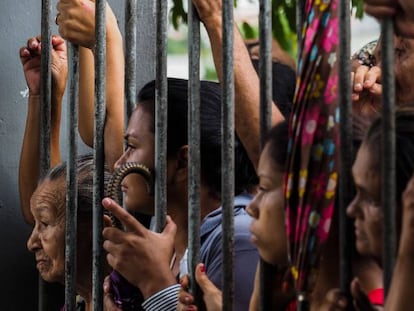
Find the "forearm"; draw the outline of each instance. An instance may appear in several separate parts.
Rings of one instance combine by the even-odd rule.
[[[411,256],[400,255],[397,260],[392,279],[390,290],[387,297],[385,306],[385,310],[389,311],[396,310],[411,310],[412,306],[412,297],[413,293],[412,284],[412,277],[414,274],[414,262]]]
[[[106,115],[104,135],[105,147],[105,156],[108,166],[112,167],[116,160],[121,156],[123,148],[124,108],[124,59],[122,37],[117,25],[116,18],[108,6],[106,53]],[[94,88],[95,82],[94,69],[94,55],[92,51],[86,48],[80,48],[80,80],[79,99],[80,103],[79,116],[79,132],[82,139],[88,146],[93,147],[94,135]]]
[[[50,141],[50,167],[53,167],[61,163],[60,144],[60,135],[61,115],[62,105],[63,93],[59,93],[53,92],[52,88],[51,120]]]
[[[392,278],[390,289],[386,299],[385,310],[412,310],[412,298],[414,291],[412,288],[412,277],[414,274],[414,248],[412,240],[414,232],[414,220],[410,213],[406,213],[404,209],[404,216],[403,227],[400,239],[400,244],[396,263]]]
[[[112,20],[108,22],[107,43],[107,57],[106,90],[106,116],[104,137],[105,141],[105,156],[108,166],[112,168],[117,159],[122,155],[123,149],[124,115],[124,74],[125,70],[123,46],[122,37],[116,22],[115,16],[112,15]]]
[[[78,115],[79,123],[79,133],[81,138],[85,144],[92,148],[93,147],[94,131],[94,90],[95,78],[94,71],[95,73],[94,64],[94,54],[89,48],[79,47],[79,111]]]
[[[250,60],[250,57],[240,34],[236,27],[234,29],[234,71],[235,93],[235,125],[237,133],[248,153],[250,159],[256,168],[257,166],[261,151],[260,146],[260,85],[259,78]],[[211,42],[214,60],[219,80],[223,82],[222,51],[222,29],[221,18],[216,17],[204,22]],[[274,104],[272,106],[272,123],[273,125],[283,120],[283,116]]]
[[[29,96],[29,100],[26,124],[22,146],[19,165],[19,184],[20,204],[24,220],[28,224],[34,224],[34,220],[30,210],[30,198],[35,189],[36,189],[40,173],[40,127],[39,116],[40,100],[40,96]]]

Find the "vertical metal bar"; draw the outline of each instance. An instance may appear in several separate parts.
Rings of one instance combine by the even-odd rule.
[[[42,66],[41,71],[41,100],[42,104],[40,108],[40,132],[41,138],[40,159],[40,177],[44,177],[47,173],[50,167],[50,132],[51,124],[50,126],[51,106],[51,29],[50,25],[51,5],[51,0],[42,0],[41,38],[42,49],[41,52],[41,62]]]
[[[164,0],[157,0],[157,44],[156,48],[157,52],[156,71],[156,92],[155,97],[156,101],[155,124],[156,124],[155,143],[155,230],[160,233],[165,226],[166,218],[167,195],[166,186],[166,179],[167,131],[168,107],[167,98],[168,94],[167,75],[167,29],[168,15],[167,6],[168,2]]]
[[[40,113],[40,177],[44,177],[47,173],[50,167],[50,148],[51,108],[51,29],[50,25],[51,7],[51,0],[42,0],[41,38],[42,49],[41,54],[41,62],[42,66],[41,71],[41,83],[40,96],[41,100]],[[46,310],[48,303],[46,285],[39,275],[38,286],[38,310]]]
[[[106,72],[106,30],[105,25],[106,16],[105,14],[106,0],[96,0],[96,7],[95,32],[96,41],[95,52],[95,112],[94,135],[94,157],[95,169],[94,171],[93,200],[94,207],[93,212],[93,274],[92,280],[93,284],[93,310],[98,311],[102,310],[103,306],[103,294],[102,290],[103,278],[103,265],[104,259],[102,231],[103,227],[103,211],[101,203],[104,195],[104,139],[105,102]]]
[[[127,0],[126,4],[125,15],[125,34],[126,38],[125,43],[126,48],[125,75],[126,104],[127,120],[129,120],[136,102],[137,82],[136,72],[137,64],[136,60],[137,42],[137,0]]]
[[[200,161],[200,21],[196,10],[192,3],[192,0],[188,0],[189,13],[188,18],[189,66],[189,73],[188,124],[188,133],[189,151],[189,161],[188,165],[189,173],[189,210],[188,221],[189,225],[188,238],[188,256],[189,260],[188,269],[192,280],[195,280],[195,270],[196,266],[200,261],[200,185],[201,180],[200,169],[201,168]],[[190,284],[190,291],[196,298],[197,302],[200,297],[197,282],[191,280]]]
[[[260,0],[259,23],[259,29],[260,35],[259,39],[260,43],[260,57],[259,62],[260,84],[260,103],[261,111],[260,116],[261,139],[263,148],[263,140],[264,134],[270,130],[271,124],[271,115],[272,93],[272,40],[271,29],[272,25],[271,14],[271,3],[267,0]]]
[[[261,143],[262,149],[264,145],[264,138],[266,134],[270,129],[271,125],[272,86],[272,37],[271,2],[267,0],[261,0],[259,8],[259,31],[260,53],[259,64],[260,86],[260,121]],[[270,294],[268,283],[269,285],[269,278],[271,274],[268,270],[269,267],[261,258],[260,263],[260,310],[270,310],[271,306],[269,305],[271,292]]]
[[[302,32],[304,23],[305,15],[304,17],[305,0],[297,0],[296,3],[296,22],[297,42],[297,55],[300,56],[300,52],[302,41]]]
[[[352,93],[350,77],[349,73],[351,72],[350,55],[350,5],[349,0],[339,0],[340,33],[339,58],[339,68],[340,120],[340,140],[341,144],[340,149],[340,163],[339,202],[339,230],[340,252],[340,287],[342,292],[346,293],[351,302],[350,289],[350,284],[352,276],[352,239],[349,238],[352,233],[349,220],[346,214],[347,205],[352,201],[352,178],[350,174],[353,160],[352,119],[352,106],[351,93]]]
[[[78,204],[77,161],[77,143],[78,121],[78,105],[77,101],[78,97],[79,73],[79,55],[78,46],[71,44],[69,47],[70,73],[70,88],[69,103],[67,113],[67,120],[69,148],[67,164],[67,171],[66,182],[67,186],[66,203],[66,230],[65,253],[65,302],[66,310],[71,311],[75,311],[76,307],[76,281],[77,259],[76,255],[77,245],[77,214]]]
[[[223,30],[223,81],[222,86],[223,90],[222,103],[222,176],[221,180],[222,184],[222,200],[223,218],[222,222],[223,232],[223,248],[222,252],[223,256],[223,311],[233,311],[234,285],[234,274],[233,270],[234,254],[234,210],[233,206],[234,194],[234,74],[233,70],[234,66],[233,55],[233,28],[234,24],[233,13],[233,0],[227,0],[223,2],[222,24]]]
[[[382,135],[382,192],[383,196],[382,199],[384,210],[384,246],[383,250],[384,290],[385,295],[387,294],[389,287],[395,262],[397,241],[396,234],[396,213],[395,209],[396,195],[396,160],[395,149],[396,145],[395,138],[395,86],[394,63],[394,34],[393,23],[391,19],[384,19],[381,24],[382,52],[382,67],[383,73],[382,77],[383,87],[383,109],[382,118],[383,122]]]

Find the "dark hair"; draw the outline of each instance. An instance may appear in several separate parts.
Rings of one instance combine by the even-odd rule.
[[[289,123],[285,120],[271,128],[271,130],[267,134],[265,138],[265,145],[267,145],[269,149],[270,155],[277,166],[284,171],[286,170],[287,159],[288,153],[287,153],[289,137],[288,133],[289,127],[288,129]]]
[[[94,168],[93,157],[90,153],[77,158],[78,190],[78,220],[87,217],[90,222],[91,218],[86,216],[92,214],[93,202],[93,176]],[[50,170],[48,174],[44,177],[43,181],[53,181],[51,182],[63,179],[65,187],[60,191],[55,193],[56,201],[59,205],[57,207],[59,214],[65,215],[66,181],[66,169],[67,165],[65,161]],[[110,173],[105,165],[104,178],[104,182],[106,186],[110,179]]]
[[[414,109],[405,108],[396,111],[395,122],[396,146],[396,197],[398,205],[401,206],[402,200],[402,194],[408,182],[413,175],[414,171]],[[381,162],[382,130],[382,118],[377,118],[371,125],[363,142],[370,150],[373,162],[371,167],[375,170],[381,172]]]
[[[221,89],[218,83],[206,81],[201,81],[200,86],[200,132],[201,177],[214,192],[216,196],[220,196],[221,188]],[[188,80],[172,78],[168,78],[168,101],[167,154],[172,155],[176,154],[180,147],[188,144]],[[252,183],[257,181],[255,170],[247,155],[247,153],[236,134],[235,136],[235,193],[238,194],[246,190]],[[151,115],[155,116],[154,110],[155,102],[155,81],[152,81],[145,85],[138,95],[138,102],[137,107],[140,106]],[[155,133],[155,123],[153,121],[151,131]]]
[[[292,108],[292,104],[296,85],[296,74],[294,70],[289,66],[276,61],[272,61],[272,97],[274,102],[284,117],[288,120]],[[259,59],[252,59],[252,63],[257,73],[259,69]]]

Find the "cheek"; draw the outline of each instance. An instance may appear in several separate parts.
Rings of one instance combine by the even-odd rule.
[[[285,215],[283,203],[283,200],[280,199],[279,193],[275,193],[270,195],[263,199],[262,203],[263,208],[261,209],[263,222],[266,226],[266,232],[269,232],[270,239],[274,239],[279,240],[286,239],[285,224]]]
[[[125,203],[126,207],[130,210],[141,212],[147,214],[151,214],[153,207],[153,197],[149,194],[147,185],[142,177],[136,174],[131,174],[125,177],[123,184],[128,188],[125,191]]]
[[[51,266],[52,271],[54,277],[58,277],[64,275],[65,263],[65,238],[64,225],[61,227],[55,229],[57,230],[47,230],[43,235],[43,249],[49,258]]]
[[[376,249],[381,248],[383,235],[383,216],[378,207],[369,207],[366,216],[367,223],[366,224],[367,235],[370,240],[370,244]]]

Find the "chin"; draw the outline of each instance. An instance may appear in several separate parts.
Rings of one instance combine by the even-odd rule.
[[[359,254],[363,256],[372,256],[372,252],[370,251],[369,247],[364,244],[366,243],[357,242],[356,245],[356,249]]]
[[[56,276],[48,274],[41,274],[42,279],[47,282],[50,283],[57,283],[64,284],[64,277],[62,280],[62,277],[58,276]]]

